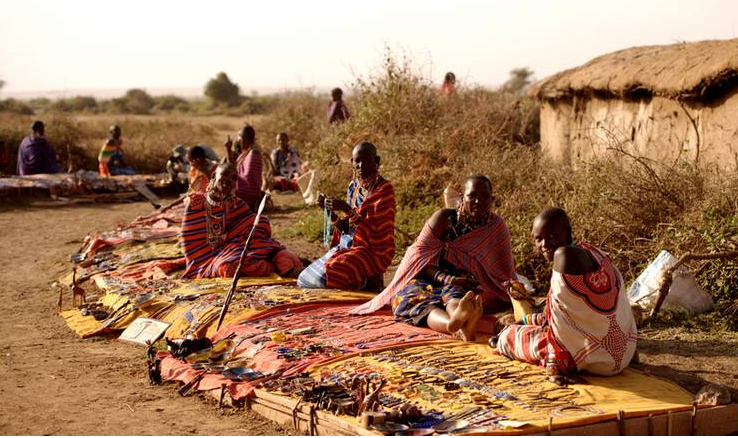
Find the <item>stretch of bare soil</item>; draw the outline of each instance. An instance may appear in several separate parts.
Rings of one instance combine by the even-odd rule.
[[[294,430],[271,422],[250,411],[230,410],[219,411],[212,400],[198,395],[185,398],[178,396],[173,385],[150,386],[144,369],[144,350],[109,339],[81,340],[68,329],[56,312],[57,290],[52,285],[69,267],[69,255],[77,250],[86,234],[115,227],[151,210],[149,203],[58,205],[27,202],[0,205],[0,434],[15,435],[274,435],[295,434]],[[641,332],[640,347],[642,364],[637,368],[674,381],[694,393],[707,382],[723,383],[738,394],[738,333],[691,332],[675,329]],[[287,237],[285,230],[299,220],[302,210],[294,199],[281,198],[277,200],[278,210],[270,214],[277,238],[302,257],[313,258],[321,253],[320,245]]]

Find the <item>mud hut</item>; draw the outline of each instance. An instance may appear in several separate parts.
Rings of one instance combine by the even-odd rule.
[[[600,56],[581,66],[558,73],[535,84],[530,91],[541,102],[540,127],[542,149],[555,159],[571,162],[600,155],[613,148],[669,163],[682,159],[702,163],[719,163],[722,167],[738,168],[738,39],[718,41],[707,41],[659,46],[635,47]]]

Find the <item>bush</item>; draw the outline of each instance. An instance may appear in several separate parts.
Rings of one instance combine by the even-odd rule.
[[[414,70],[410,62],[387,56],[378,74],[356,80],[347,99],[353,118],[340,125],[327,127],[324,114],[327,97],[315,97],[307,93],[282,99],[261,124],[274,132],[284,126],[294,139],[303,138],[301,154],[320,170],[320,191],[342,197],[351,174],[349,159],[352,147],[363,140],[375,142],[382,158],[381,173],[393,182],[398,203],[396,221],[397,262],[432,212],[441,206],[441,192],[449,184],[460,190],[463,179],[474,172],[488,175],[493,181],[497,212],[504,217],[510,230],[517,270],[531,279],[539,292],[546,293],[551,273],[549,265],[536,255],[530,238],[532,220],[543,208],[556,205],[565,208],[571,217],[576,239],[596,245],[609,252],[629,285],[662,248],[679,255],[687,251],[705,252],[738,248],[738,182],[714,170],[685,163],[665,165],[627,154],[625,145],[612,144],[610,154],[598,160],[579,164],[574,168],[563,167],[544,157],[538,147],[538,104],[532,99],[506,91],[493,91],[472,87],[458,87],[456,95],[438,95],[432,83]],[[735,261],[714,261],[700,267],[697,280],[717,299],[719,311],[693,320],[695,326],[709,321],[724,328],[738,328],[737,317],[727,310],[738,298],[738,268]],[[302,222],[303,236],[320,236],[320,214]]]
[[[75,97],[64,99],[59,99],[50,104],[51,109],[67,112],[96,112],[98,109],[98,105],[96,99],[91,96],[75,96]]]
[[[0,112],[7,112],[22,115],[33,115],[34,113],[33,109],[27,104],[25,102],[10,98],[4,100],[0,100]]]
[[[174,111],[185,112],[190,112],[190,106],[188,101],[178,96],[169,94],[169,95],[158,96],[153,98],[154,102],[153,109],[158,112],[170,112]]]
[[[204,94],[215,104],[234,106],[240,104],[242,100],[239,86],[231,81],[225,72],[219,72],[215,78],[211,78],[206,84],[204,90]]]

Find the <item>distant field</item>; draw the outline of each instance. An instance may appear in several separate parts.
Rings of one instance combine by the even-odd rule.
[[[162,172],[172,148],[178,144],[193,145],[199,143],[211,145],[220,156],[225,152],[221,145],[228,135],[233,138],[244,123],[250,123],[257,127],[265,116],[255,115],[242,117],[224,116],[199,116],[175,114],[157,115],[62,114],[62,113],[28,116],[0,113],[0,138],[6,142],[11,153],[7,164],[0,169],[2,173],[11,174],[15,172],[15,152],[21,140],[30,130],[30,126],[34,120],[43,120],[46,125],[46,136],[57,151],[57,155],[64,168],[97,170],[96,156],[103,143],[108,137],[108,129],[111,124],[118,124],[122,129],[126,159],[134,168],[142,172]],[[271,148],[272,135],[258,139],[267,143]]]

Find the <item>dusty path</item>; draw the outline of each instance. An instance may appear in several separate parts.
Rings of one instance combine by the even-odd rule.
[[[211,400],[197,396],[180,398],[172,385],[153,387],[148,384],[144,368],[144,353],[141,348],[105,339],[82,340],[76,337],[56,315],[56,295],[50,286],[69,266],[68,257],[79,248],[82,239],[89,231],[111,229],[119,222],[132,220],[138,215],[152,211],[149,203],[101,204],[46,208],[0,206],[0,433],[28,435],[284,435],[294,431],[275,424],[252,412],[232,411],[221,414]]]
[[[115,204],[96,204],[46,208],[0,205],[0,434],[65,435],[192,435],[277,435],[294,433],[251,412],[237,411],[218,412],[212,400],[198,397],[180,398],[171,385],[150,387],[144,372],[143,349],[106,339],[79,340],[56,315],[56,295],[50,285],[69,267],[68,258],[79,246],[83,237],[90,231],[111,229],[119,222],[126,222],[152,209],[148,203]],[[647,332],[640,342],[642,369],[673,380],[692,391],[696,391],[707,381],[724,383],[738,390],[738,333],[708,334],[671,330]],[[284,230],[296,221],[300,210],[294,202],[270,214],[278,238],[301,257],[313,258],[321,253],[319,245],[281,237]]]

